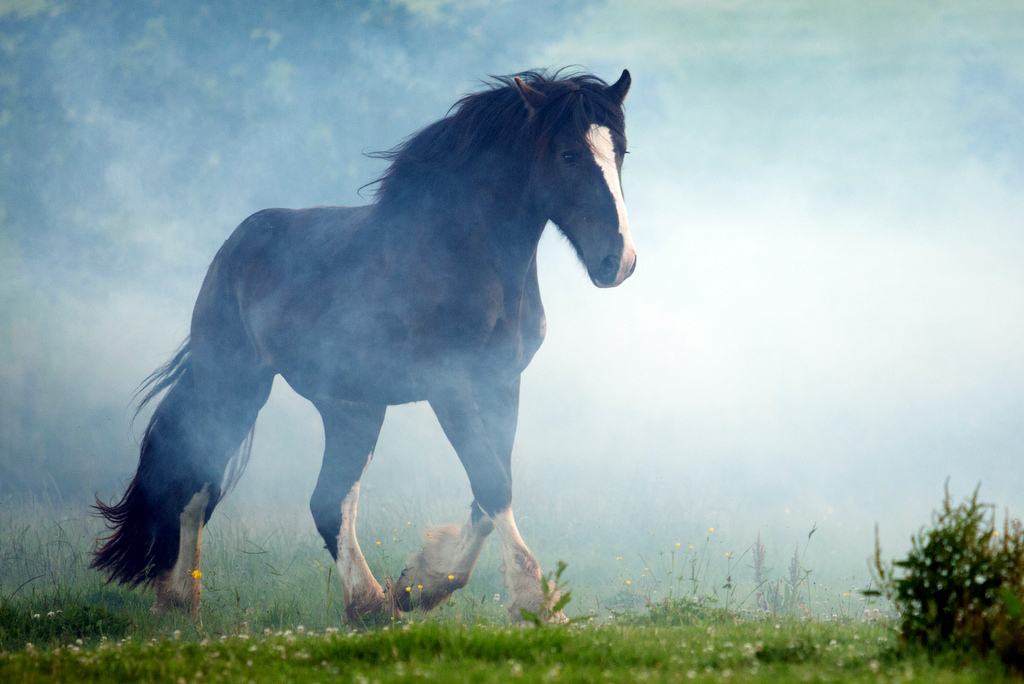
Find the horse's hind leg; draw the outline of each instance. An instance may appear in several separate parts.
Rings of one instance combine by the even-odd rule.
[[[163,612],[177,607],[184,608],[195,614],[201,602],[200,557],[206,510],[210,501],[209,485],[204,485],[200,492],[195,494],[179,515],[180,522],[178,551],[175,563],[171,568],[158,575],[154,583],[157,597],[150,611]]]
[[[357,541],[355,524],[359,492],[359,480],[370,460],[385,416],[386,406],[369,405],[351,402],[317,399],[314,403],[322,416],[325,433],[325,452],[321,471],[310,504],[316,525],[336,563],[342,588],[346,616],[353,621],[366,614],[385,610],[385,597],[382,589],[371,573]]]
[[[174,520],[178,526],[177,552],[173,566],[155,576],[156,600],[152,609],[157,612],[176,607],[186,608],[194,614],[199,608],[201,596],[201,576],[200,565],[203,530],[215,507],[233,484],[248,458],[252,430],[259,411],[268,397],[272,386],[272,375],[267,373],[231,378],[224,368],[203,369],[203,379],[194,383],[195,404],[189,427],[192,433],[178,442],[184,457],[175,474],[179,494],[190,495],[181,510],[165,510],[165,515],[177,513]]]

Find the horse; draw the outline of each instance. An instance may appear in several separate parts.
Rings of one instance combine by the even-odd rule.
[[[537,277],[537,245],[549,220],[565,235],[596,287],[617,287],[635,271],[636,259],[621,188],[621,171],[626,145],[623,103],[632,82],[627,69],[613,85],[589,74],[537,71],[495,77],[455,103],[445,116],[379,156],[391,162],[367,205],[262,210],[246,218],[223,243],[208,269],[193,310],[190,333],[175,355],[140,386],[141,408],[162,394],[142,437],[137,471],[117,504],[94,503],[109,532],[97,540],[91,565],[122,585],[155,587],[154,611],[184,610],[197,614],[201,600],[200,560],[204,525],[241,474],[250,454],[254,424],[278,374],[319,411],[325,432],[325,451],[309,510],[336,564],[348,620],[434,608],[467,583],[485,540],[494,529],[498,532],[510,617],[519,621],[523,607],[536,613],[553,602],[540,568],[518,531],[512,511],[511,455],[517,424],[521,375],[544,340],[546,324]],[[360,477],[369,465],[388,406],[427,400],[466,471],[473,497],[467,522],[435,529],[386,594],[369,569],[355,536]]]

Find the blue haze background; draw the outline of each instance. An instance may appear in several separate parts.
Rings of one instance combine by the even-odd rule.
[[[808,566],[863,587],[876,522],[886,554],[898,554],[940,500],[945,479],[958,499],[982,482],[982,498],[1024,513],[1024,6],[1017,2],[771,2],[545,3],[417,1],[329,3],[60,2],[0,1],[0,498],[52,498],[83,514],[92,494],[119,495],[138,461],[129,405],[133,390],[183,340],[204,270],[221,242],[246,215],[265,207],[363,203],[356,191],[384,169],[362,152],[385,149],[437,118],[485,76],[541,66],[582,65],[610,82],[627,66],[635,82],[626,103],[630,151],[622,177],[640,262],[633,278],[613,292],[594,289],[552,226],[540,247],[540,279],[549,322],[547,341],[526,373],[514,466],[516,514],[525,538],[546,566],[563,557],[571,567],[615,574],[612,557],[712,538],[717,551],[742,552],[760,532],[779,565],[817,523]],[[471,495],[461,467],[425,404],[391,409],[363,490],[361,529],[463,519]],[[316,411],[279,382],[258,423],[252,462],[224,512],[258,511],[289,529],[313,532],[307,505],[318,471],[324,436]]]

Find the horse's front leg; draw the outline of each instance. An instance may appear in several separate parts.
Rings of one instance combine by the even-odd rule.
[[[410,581],[400,582],[399,596],[408,585],[412,605],[417,597],[415,590],[421,591],[420,604],[426,607],[435,605],[466,583],[487,535],[494,529],[498,530],[501,547],[505,585],[509,592],[508,609],[513,620],[521,620],[520,607],[540,613],[545,599],[541,586],[542,575],[538,564],[524,543],[516,527],[512,511],[511,455],[518,415],[519,377],[512,382],[466,381],[450,385],[430,398],[430,402],[443,430],[455,449],[466,470],[474,496],[469,523],[461,527],[444,529],[439,538],[429,537],[423,550],[412,559],[403,577]],[[411,580],[420,577],[441,579],[431,584]]]
[[[370,461],[384,418],[386,407],[331,400],[316,400],[315,404],[322,416],[325,433],[325,451],[322,467],[310,506],[316,525],[336,563],[341,584],[346,615],[352,621],[364,615],[388,610],[383,590],[370,571],[357,541],[355,524],[359,492],[359,479]]]

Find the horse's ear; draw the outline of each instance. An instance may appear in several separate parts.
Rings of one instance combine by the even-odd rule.
[[[514,81],[523,100],[526,107],[531,114],[541,107],[546,98],[544,94],[528,85],[517,76],[515,76]]]
[[[608,87],[608,92],[610,96],[617,100],[620,105],[623,102],[629,90],[631,83],[631,77],[629,71],[624,69],[619,79],[612,85]]]

